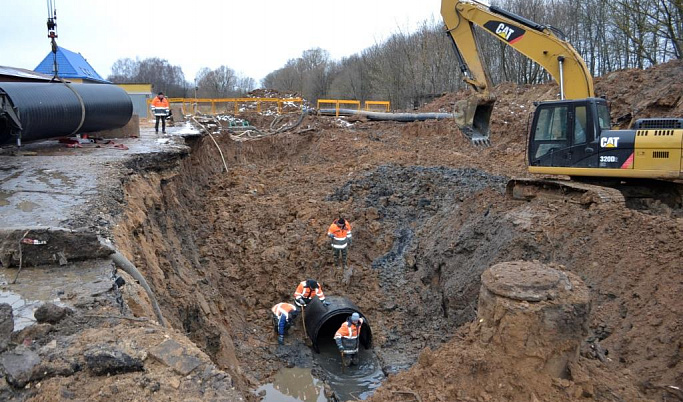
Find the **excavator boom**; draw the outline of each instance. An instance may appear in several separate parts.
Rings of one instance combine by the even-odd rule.
[[[548,26],[541,25],[514,14],[493,6],[490,7],[475,1],[453,0],[442,0],[441,11],[447,32],[453,41],[455,50],[465,82],[474,90],[475,95],[469,99],[459,102],[455,107],[456,121],[463,131],[475,142],[488,141],[490,114],[496,99],[491,91],[492,85],[480,53],[474,31],[475,25],[542,66],[560,85],[560,99],[577,99],[593,97],[593,82],[592,77],[582,58],[572,45],[558,36],[558,31]],[[563,82],[572,82],[568,87]]]

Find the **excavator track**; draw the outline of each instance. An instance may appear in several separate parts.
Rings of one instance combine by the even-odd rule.
[[[509,180],[506,187],[506,193],[509,198],[521,200],[531,200],[535,198],[556,199],[588,206],[592,204],[615,204],[626,205],[626,200],[622,192],[614,188],[566,180],[545,179],[517,178]]]

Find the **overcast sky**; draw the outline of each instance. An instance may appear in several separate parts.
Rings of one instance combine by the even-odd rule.
[[[304,50],[319,47],[328,51],[334,60],[357,53],[401,30],[411,32],[424,21],[440,21],[440,0],[349,0],[341,1],[319,0],[297,0],[291,1],[257,0],[232,1],[226,0],[155,1],[141,0],[53,0],[57,11],[58,45],[75,52],[81,53],[103,78],[111,73],[111,66],[117,59],[159,57],[181,67],[188,81],[192,81],[200,68],[208,67],[212,69],[225,65],[242,74],[260,81],[266,74],[283,66],[287,60],[299,57]],[[47,35],[47,0],[0,0],[0,65],[34,69],[51,50]]]

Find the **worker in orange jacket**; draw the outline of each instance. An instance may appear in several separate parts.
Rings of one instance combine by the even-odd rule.
[[[277,304],[271,308],[273,315],[273,322],[275,330],[278,334],[278,342],[280,345],[284,344],[284,336],[294,320],[298,316],[299,310],[292,304],[283,302]]]
[[[151,107],[152,111],[156,118],[155,130],[158,134],[159,123],[160,119],[162,122],[162,133],[165,133],[165,124],[166,118],[170,113],[170,105],[168,99],[164,97],[163,92],[159,92],[157,97],[152,100]]]
[[[313,297],[317,296],[322,303],[326,306],[329,305],[329,302],[325,301],[325,296],[322,289],[321,285],[316,281],[312,279],[307,279],[307,280],[300,282],[294,294],[295,303],[299,306],[304,307],[310,303]]]
[[[338,217],[330,226],[327,233],[331,240],[331,245],[333,250],[335,266],[339,268],[340,262],[340,257],[345,270],[347,267],[347,248],[351,245],[352,239],[352,230],[351,223],[346,220],[342,217]]]
[[[360,317],[359,313],[354,312],[341,326],[335,334],[334,338],[340,353],[347,358],[343,360],[345,365],[349,366],[353,364],[358,364],[359,338],[364,319]]]

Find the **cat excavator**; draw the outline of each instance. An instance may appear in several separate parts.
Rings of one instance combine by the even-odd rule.
[[[556,190],[602,201],[624,201],[624,195],[639,193],[644,187],[646,193],[662,192],[656,184],[663,182],[667,188],[673,188],[675,201],[680,205],[683,155],[683,118],[660,118],[638,119],[628,130],[612,130],[607,100],[594,96],[593,79],[583,59],[558,29],[537,23],[498,7],[486,5],[473,0],[441,0],[441,12],[448,36],[452,39],[457,60],[465,82],[475,94],[454,104],[454,117],[462,132],[476,145],[488,145],[490,116],[496,100],[488,73],[478,47],[474,26],[518,51],[544,68],[559,85],[559,99],[537,102],[528,136],[527,159],[529,173],[570,176],[572,180],[528,179],[513,179],[508,184],[508,194],[516,198],[528,199],[537,196],[539,188]]]

